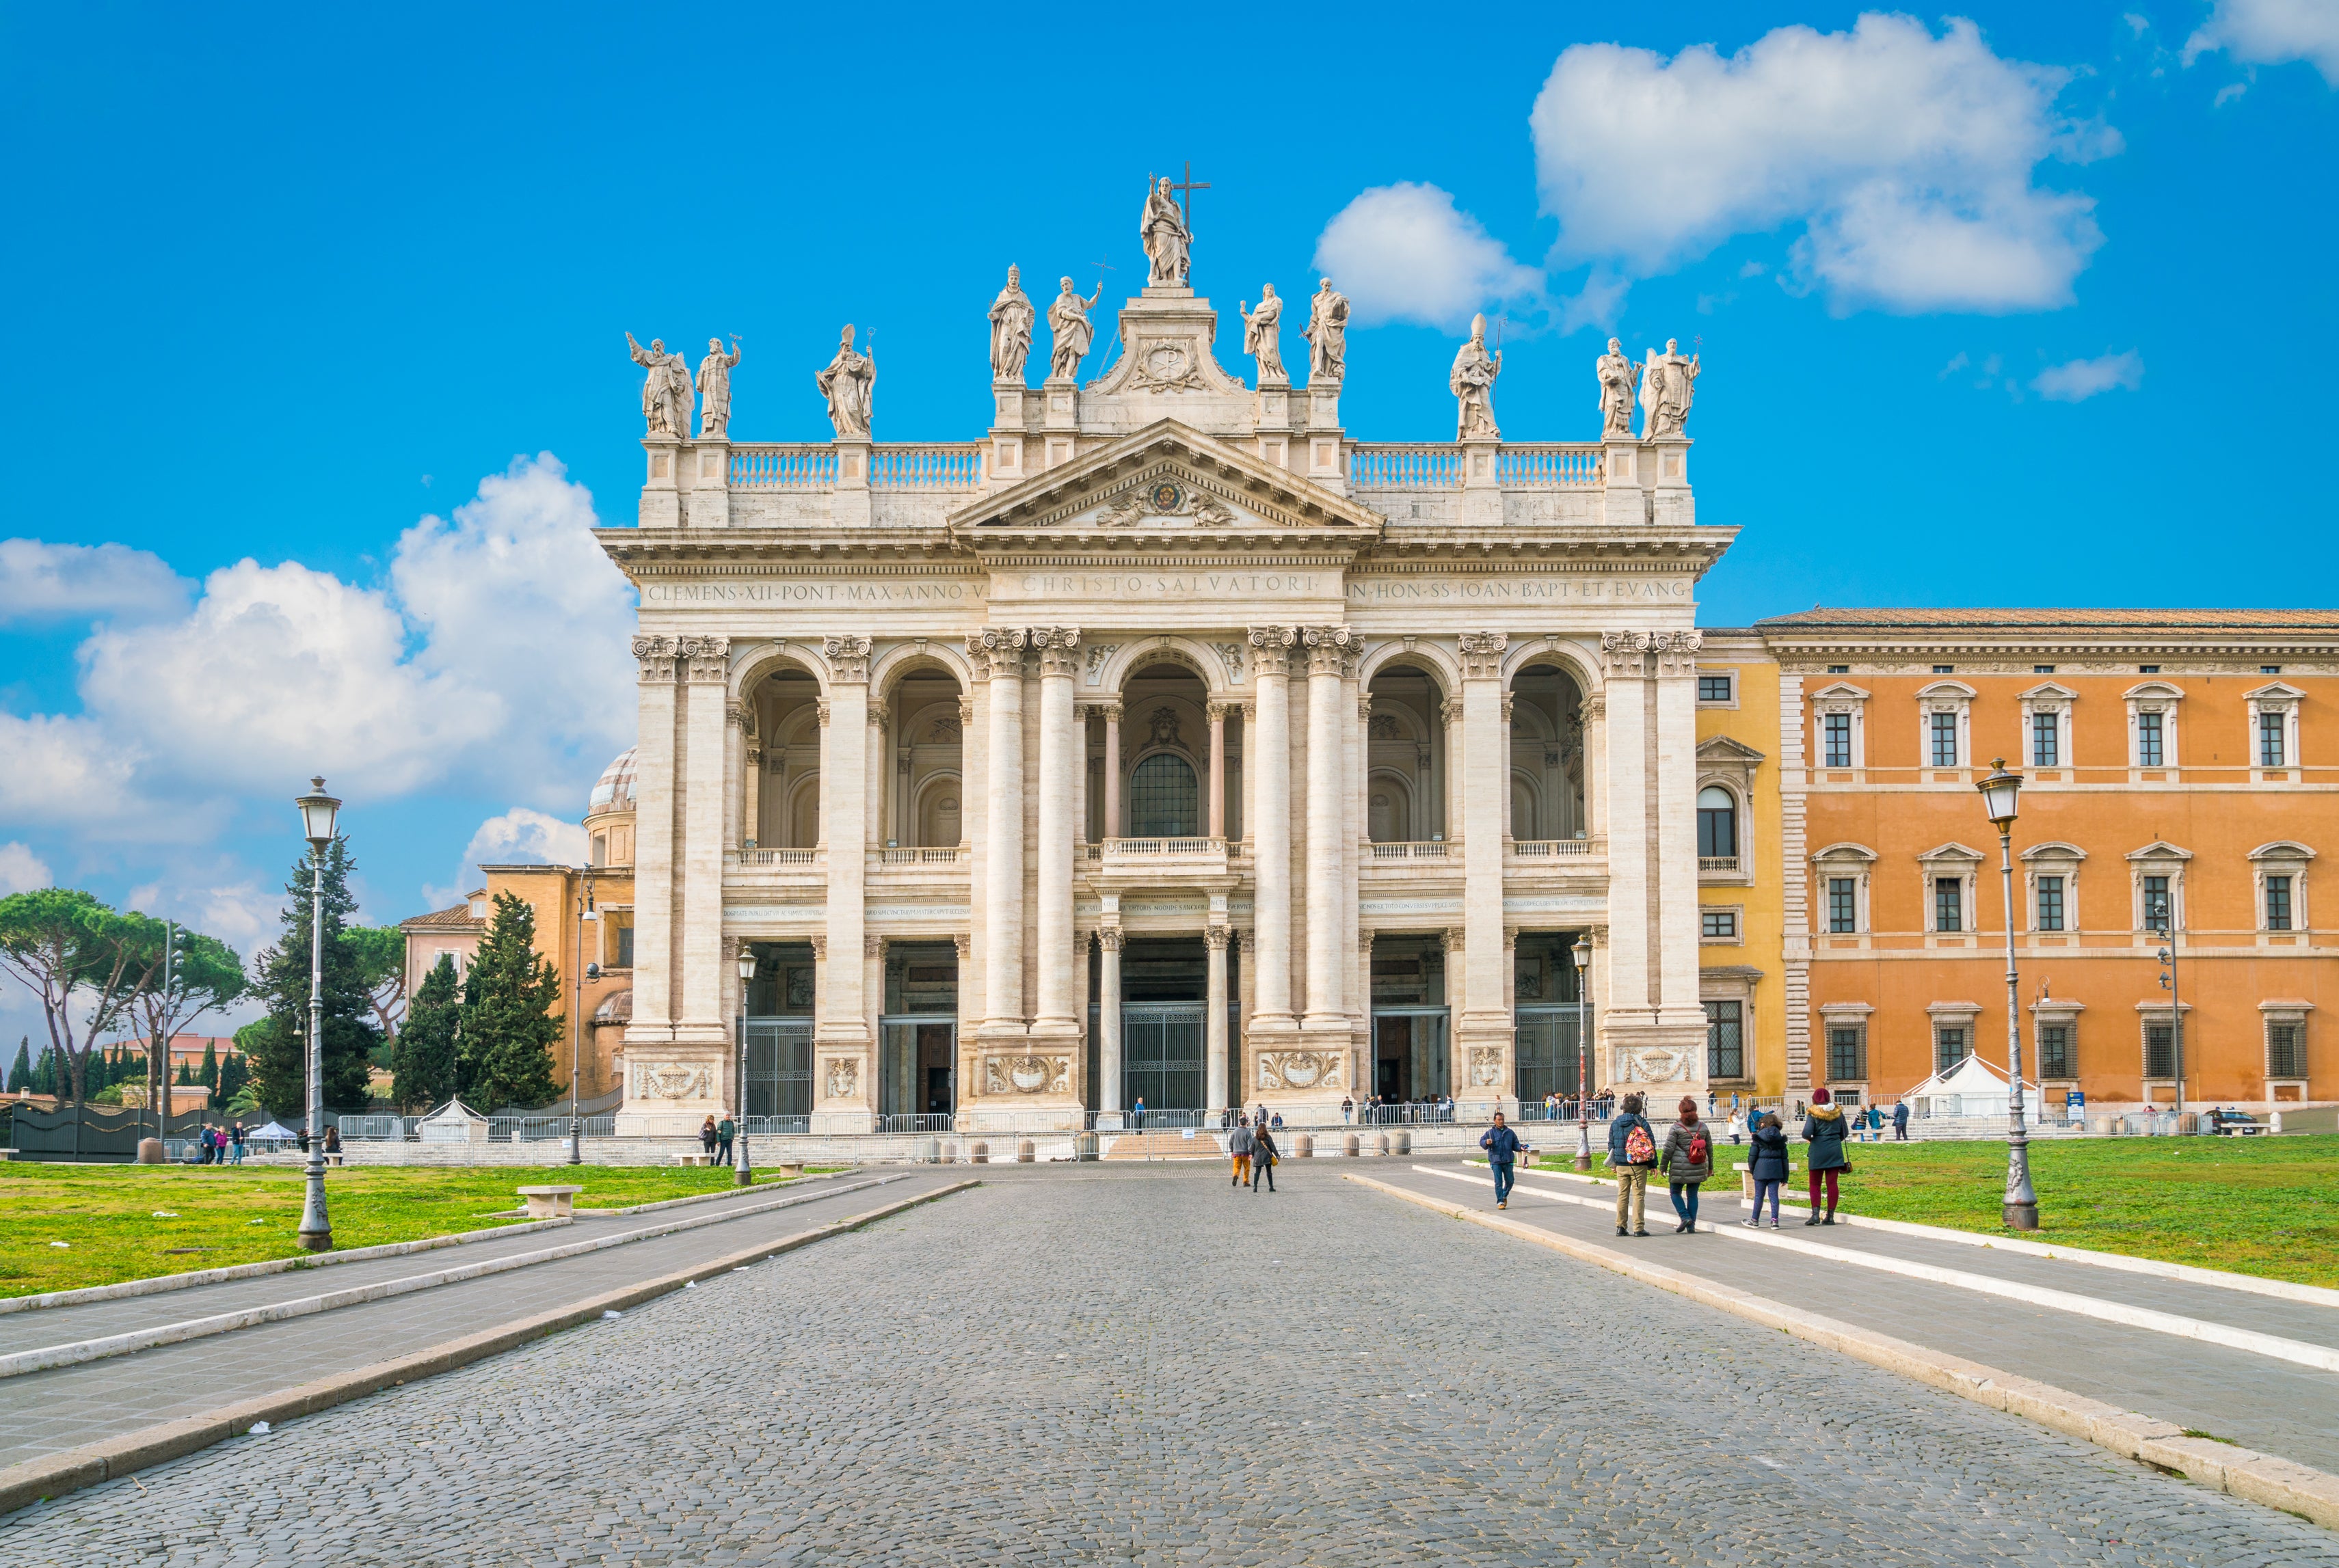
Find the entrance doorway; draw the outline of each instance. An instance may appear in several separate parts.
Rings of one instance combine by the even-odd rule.
[[[810,943],[748,943],[756,960],[756,971],[746,986],[745,1030],[745,1081],[740,1108],[746,1118],[770,1119],[750,1132],[808,1131],[813,1102],[813,1037],[815,962]]]
[[[1385,1105],[1426,1102],[1440,1099],[1450,1090],[1447,1008],[1375,1008],[1373,1017],[1374,1060],[1373,1091]]]
[[[1132,1109],[1140,1097],[1148,1111],[1207,1109],[1207,955],[1202,941],[1199,937],[1131,938],[1125,943],[1122,964],[1122,1107]]]
[[[958,959],[954,944],[944,942],[888,942],[885,967],[883,1009],[880,1018],[880,1052],[876,1106],[881,1131],[948,1130],[955,1108]]]
[[[1547,1094],[1573,1100],[1585,1086],[1579,976],[1574,962],[1575,932],[1520,932],[1515,951],[1515,1061],[1516,1091],[1522,1116],[1541,1115],[1540,1105]],[[1587,1086],[1594,1091],[1603,1087],[1595,1069]]]

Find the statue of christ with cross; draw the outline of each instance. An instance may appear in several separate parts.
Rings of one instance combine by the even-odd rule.
[[[1192,237],[1189,205],[1181,207],[1177,192],[1184,193],[1189,204],[1191,191],[1209,188],[1207,182],[1192,182],[1188,163],[1185,181],[1179,184],[1165,175],[1150,184],[1140,222],[1141,243],[1149,261],[1148,286],[1189,287]]]

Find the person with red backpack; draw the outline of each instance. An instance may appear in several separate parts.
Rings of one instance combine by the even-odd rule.
[[[1617,1185],[1616,1234],[1647,1237],[1644,1222],[1645,1192],[1649,1172],[1657,1165],[1659,1156],[1653,1128],[1643,1113],[1643,1101],[1638,1094],[1626,1095],[1620,1112],[1610,1123],[1608,1161]]]
[[[1676,1233],[1694,1233],[1701,1186],[1712,1174],[1712,1138],[1710,1125],[1701,1120],[1694,1099],[1684,1095],[1678,1107],[1678,1120],[1669,1132],[1659,1165],[1668,1175],[1669,1195],[1681,1220]]]

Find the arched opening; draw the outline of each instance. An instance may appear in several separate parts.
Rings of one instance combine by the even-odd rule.
[[[746,696],[753,731],[749,739],[747,790],[742,821],[742,848],[812,849],[823,841],[820,799],[823,735],[819,715],[819,685],[811,675],[799,667],[785,666],[757,681]]]
[[[1200,793],[1194,768],[1184,757],[1167,751],[1158,751],[1140,761],[1130,773],[1129,817],[1131,838],[1176,838],[1199,836],[1198,819]]]
[[[966,814],[962,786],[963,746],[962,691],[953,675],[936,667],[923,665],[903,674],[887,691],[885,731],[888,749],[880,839],[888,848],[956,848],[961,844]]]
[[[1739,853],[1736,800],[1730,791],[1719,785],[1707,785],[1700,790],[1697,799],[1698,853],[1702,863],[1730,862],[1728,868],[1705,863],[1704,869],[1733,869]]]
[[[1368,684],[1367,828],[1372,843],[1438,842],[1446,838],[1446,788],[1449,751],[1444,715],[1445,694],[1433,673],[1413,664],[1398,664],[1379,670]]]
[[[1088,799],[1091,823],[1098,837],[1188,838],[1208,835],[1211,828],[1209,789],[1211,770],[1208,688],[1199,676],[1182,663],[1157,660],[1134,672],[1122,685],[1118,757],[1093,754]],[[1229,716],[1225,731],[1229,754],[1221,765],[1230,799],[1222,810],[1227,833],[1239,834],[1232,800],[1239,798],[1234,742],[1237,725]],[[1119,821],[1107,820],[1116,808]]]
[[[1571,672],[1551,662],[1531,663],[1515,676],[1511,685],[1510,745],[1513,783],[1508,836],[1518,841],[1555,841],[1587,837],[1589,823],[1585,802],[1586,766],[1581,688]]]

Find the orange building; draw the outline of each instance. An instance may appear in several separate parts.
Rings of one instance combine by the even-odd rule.
[[[1970,1052],[2002,1069],[2007,1056],[2000,852],[1974,784],[1999,756],[2024,776],[2012,878],[2025,1065],[2054,1107],[2077,1090],[2090,1107],[2171,1102],[2186,1102],[2262,1104],[2338,1099],[2328,981],[2339,918],[2314,924],[2314,860],[2339,843],[2339,611],[1814,610],[1758,624],[1780,670],[1786,991],[1809,997],[1801,1017],[1787,1021],[1788,1092],[1823,1084],[1886,1102]],[[2175,990],[2163,982],[2163,911],[2174,923]]]

